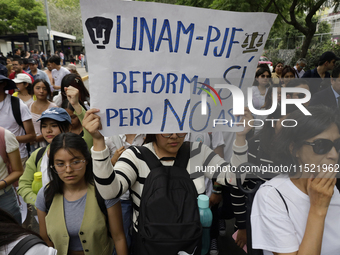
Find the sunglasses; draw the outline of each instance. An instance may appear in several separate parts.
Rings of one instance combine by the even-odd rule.
[[[334,142],[328,139],[318,139],[312,142],[303,141],[305,142],[302,142],[306,145],[311,145],[313,148],[314,153],[321,155],[328,153],[334,147],[339,154],[340,150],[340,138],[334,141]]]
[[[180,138],[182,138],[186,136],[186,133],[176,133],[176,135]],[[169,134],[161,134],[162,137],[166,138],[170,138],[173,134],[173,133]]]

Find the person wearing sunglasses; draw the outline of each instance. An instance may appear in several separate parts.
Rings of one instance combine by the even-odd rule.
[[[265,68],[259,68],[256,72],[255,78],[252,89],[252,99],[253,105],[255,109],[259,109],[264,105],[265,99],[266,93],[267,95],[268,88],[271,84],[271,73]]]
[[[50,247],[54,247],[60,254],[77,255],[92,254],[112,255],[114,250],[114,245],[118,255],[128,255],[127,247],[123,228],[120,199],[112,199],[103,201],[99,199],[96,193],[94,184],[91,155],[84,140],[78,134],[70,133],[61,133],[54,138],[50,146],[50,153],[48,163],[48,173],[51,180],[49,184],[38,192],[36,204],[38,214],[40,235],[43,239]],[[101,208],[102,201],[104,209]],[[105,214],[102,210],[106,210]]]
[[[252,248],[264,250],[264,254],[287,255],[305,254],[312,255],[328,255],[339,254],[340,248],[340,222],[339,218],[340,198],[339,190],[335,187],[336,181],[336,173],[339,169],[340,135],[340,117],[339,112],[323,106],[307,108],[311,115],[304,115],[299,109],[289,115],[289,119],[295,120],[298,124],[295,128],[282,128],[273,141],[272,152],[272,159],[275,165],[285,167],[287,171],[262,185],[256,193],[252,208],[251,220],[252,234]]]

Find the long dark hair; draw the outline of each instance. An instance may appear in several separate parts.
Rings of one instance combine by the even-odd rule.
[[[26,89],[29,95],[33,96],[34,95],[33,88],[33,87],[31,83],[28,83],[24,82],[25,86],[27,83],[27,85]]]
[[[284,66],[284,67],[281,74],[281,78],[284,78],[285,75],[290,72],[293,73],[293,74],[296,78],[297,73],[296,75],[296,71],[293,67],[289,66],[285,65],[287,66]]]
[[[67,87],[72,86],[78,89],[79,91],[79,102],[84,109],[86,109],[84,103],[84,101],[87,101],[90,96],[88,91],[83,82],[80,76],[76,74],[71,73],[63,77],[61,84],[62,97],[62,101],[63,100],[67,99],[64,88]]]
[[[256,78],[260,77],[264,72],[268,72],[268,73],[271,78],[271,74],[270,70],[267,69],[269,68],[260,68],[256,71],[255,75],[255,79],[253,85],[254,86],[258,86],[259,84]],[[268,87],[271,85],[271,82],[269,78],[268,82],[269,83],[265,86]]]
[[[72,150],[76,150],[80,152],[84,157],[87,163],[86,165],[85,180],[88,183],[93,185],[94,183],[93,176],[92,159],[86,143],[83,138],[73,133],[69,132],[67,133],[62,133],[56,136],[53,140],[50,147],[48,174],[51,181],[45,188],[45,195],[44,193],[46,204],[52,203],[53,197],[57,194],[63,194],[63,188],[64,184],[57,173],[56,174],[52,168],[54,164],[54,158],[55,154],[58,150],[63,149],[67,151],[72,155]]]
[[[2,247],[11,243],[18,239],[19,237],[27,235],[35,235],[40,238],[41,238],[38,234],[30,230],[26,229],[19,225],[17,221],[8,213],[0,208],[0,247]]]
[[[289,119],[294,119],[298,123],[296,127],[292,128],[282,128],[278,134],[275,138],[273,142],[272,151],[272,158],[275,164],[278,165],[282,164],[283,166],[298,165],[298,161],[295,155],[299,149],[303,146],[303,142],[323,132],[327,129],[333,124],[335,124],[340,132],[340,115],[338,110],[334,109],[324,106],[311,106],[306,109],[313,115],[305,115],[299,110],[295,111],[289,115]],[[293,171],[290,175],[296,174]]]
[[[270,109],[272,105],[273,101],[272,98],[273,88],[279,88],[283,87],[279,84],[274,84],[270,86],[267,91],[265,98],[265,102],[264,105],[260,108],[269,109]]]
[[[75,111],[73,107],[70,102],[66,99],[62,101],[61,108],[66,109],[64,110],[68,109],[72,111],[73,112]]]
[[[143,143],[143,144],[147,144],[148,143],[153,142],[157,143],[156,136],[156,134],[147,134]]]
[[[46,80],[42,79],[36,79],[32,85],[33,95],[34,93],[34,88],[37,83],[41,82],[45,85],[47,92],[47,99],[51,101],[52,97],[52,93],[51,90],[50,85]]]

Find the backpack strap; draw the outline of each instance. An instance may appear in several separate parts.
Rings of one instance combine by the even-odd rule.
[[[47,246],[45,242],[41,239],[38,237],[34,235],[30,235],[28,236],[27,236],[17,243],[8,255],[23,255],[32,247],[37,244],[42,244]]]
[[[96,186],[97,185],[94,185],[95,189],[95,194],[98,205],[100,209],[105,216],[106,218],[107,223],[108,221],[108,215],[106,206],[104,198],[101,196]]]
[[[23,124],[21,116],[20,103],[20,99],[16,97],[12,96],[11,97],[12,113],[18,125],[24,129],[25,135],[26,133],[26,131]],[[30,153],[30,143],[26,143],[26,148],[29,155]]]
[[[190,149],[191,143],[189,142],[184,142],[178,151],[176,157],[176,161],[175,159],[174,165],[178,166],[178,167],[186,169],[187,167],[188,162],[190,157]]]
[[[134,147],[135,147],[139,150],[142,155],[142,159],[146,162],[150,170],[154,169],[158,167],[163,166],[160,160],[161,159],[158,159],[154,153],[150,151],[147,147],[143,146],[131,146],[130,149],[137,155],[139,154]],[[175,165],[182,168],[186,168],[190,157],[190,142],[184,142],[177,153],[177,155],[174,164]]]
[[[95,194],[98,205],[102,213],[104,214],[107,228],[108,232],[108,234],[111,238],[111,234],[109,225],[108,214],[105,202],[105,200],[100,194],[95,184],[94,186],[95,190]]]
[[[139,153],[136,151],[136,147],[139,150],[142,158],[142,160],[144,160],[148,166],[151,172],[155,168],[163,166],[159,159],[158,159],[154,153],[150,151],[147,147],[143,146],[130,146],[129,148],[134,152],[137,157]]]
[[[20,103],[20,99],[16,97],[11,96],[11,100],[12,110],[13,115],[18,125],[22,127],[23,128],[24,128],[23,123],[21,118]]]
[[[47,148],[48,147],[42,147],[42,149],[41,147],[37,153],[37,155],[35,161],[35,165],[37,168],[39,160],[41,159],[43,155]]]

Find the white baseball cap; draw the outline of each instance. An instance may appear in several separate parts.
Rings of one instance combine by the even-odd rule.
[[[21,73],[17,74],[17,75],[15,79],[13,79],[13,82],[18,83],[26,82],[27,83],[32,84],[32,80],[31,80],[30,76],[24,73]]]

